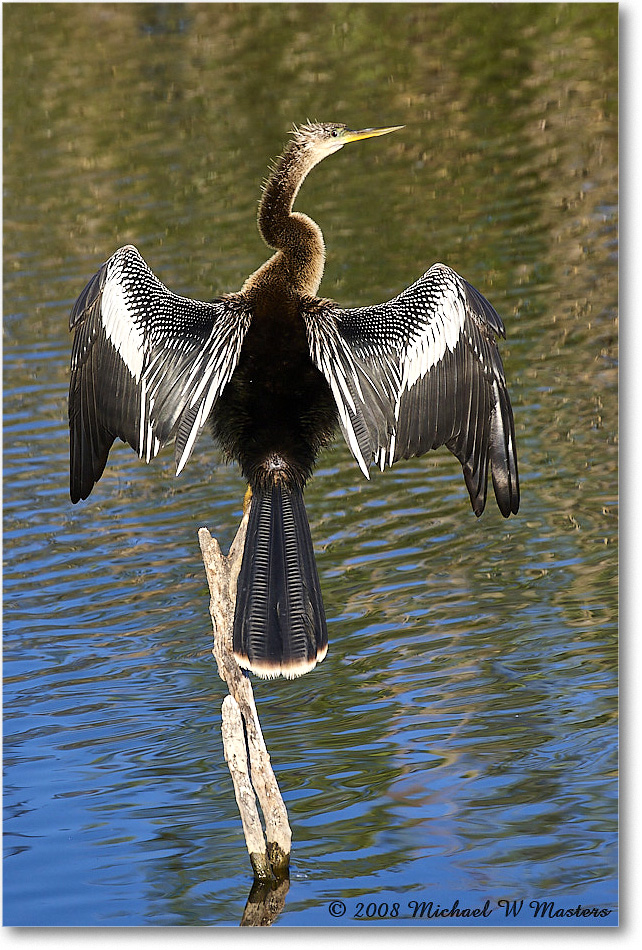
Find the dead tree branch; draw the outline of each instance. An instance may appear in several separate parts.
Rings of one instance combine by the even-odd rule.
[[[214,634],[213,653],[217,662],[219,674],[228,686],[229,692],[222,704],[222,731],[225,754],[233,781],[247,846],[255,877],[259,881],[281,880],[287,876],[291,843],[291,833],[286,810],[272,767],[261,729],[250,680],[239,667],[232,653],[232,636],[237,584],[244,547],[249,511],[248,507],[227,556],[223,555],[216,539],[212,538],[207,528],[199,529],[199,539],[210,591],[210,611]],[[264,836],[256,803],[257,797],[265,820]]]

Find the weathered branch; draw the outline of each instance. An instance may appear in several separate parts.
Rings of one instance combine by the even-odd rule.
[[[217,662],[219,674],[228,686],[230,695],[225,697],[222,708],[222,730],[225,754],[232,777],[250,858],[256,879],[262,881],[282,879],[287,875],[291,843],[291,834],[286,809],[271,766],[269,754],[263,738],[250,680],[239,667],[232,653],[232,636],[237,584],[244,547],[249,511],[248,507],[227,556],[222,555],[219,544],[205,527],[199,530],[199,539],[210,591],[210,611],[214,633],[213,653]],[[256,804],[257,796],[265,821],[265,838],[262,829]]]

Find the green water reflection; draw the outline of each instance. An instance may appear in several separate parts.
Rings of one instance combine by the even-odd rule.
[[[330,625],[330,653],[318,670],[298,681],[259,684],[256,699],[294,829],[293,877],[281,924],[329,924],[328,901],[374,895],[474,902],[505,897],[616,906],[617,342],[617,5],[595,4],[9,4],[4,13],[5,759],[5,924],[193,924],[239,922],[250,877],[218,734],[221,694],[209,652],[207,600],[195,536],[200,523],[229,543],[237,525],[243,484],[203,438],[186,474],[174,480],[168,455],[147,469],[125,448],[117,450],[91,504],[75,509],[68,503],[65,404],[69,347],[66,324],[70,304],[99,263],[125,242],[135,243],[160,278],[175,291],[201,298],[236,289],[267,255],[254,224],[260,184],[293,123],[310,117],[361,126],[405,124],[403,133],[342,151],[312,173],[297,204],[321,224],[329,254],[321,292],[351,306],[390,298],[439,259],[461,272],[492,300],[507,325],[503,354],[515,411],[523,491],[521,514],[507,522],[490,509],[478,523],[469,510],[458,464],[445,454],[404,463],[366,483],[340,443],[325,457],[306,494]]]

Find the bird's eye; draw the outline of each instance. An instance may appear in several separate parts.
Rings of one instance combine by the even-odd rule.
[[[331,133],[332,137],[337,137],[338,135],[338,130],[334,129],[333,129]]]

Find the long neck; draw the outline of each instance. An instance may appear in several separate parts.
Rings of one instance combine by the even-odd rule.
[[[271,277],[286,281],[294,292],[315,295],[324,272],[325,250],[322,232],[316,223],[306,215],[291,210],[303,180],[316,162],[310,159],[302,147],[293,141],[287,148],[279,160],[264,189],[258,212],[258,228],[265,242],[278,252],[264,265]]]

